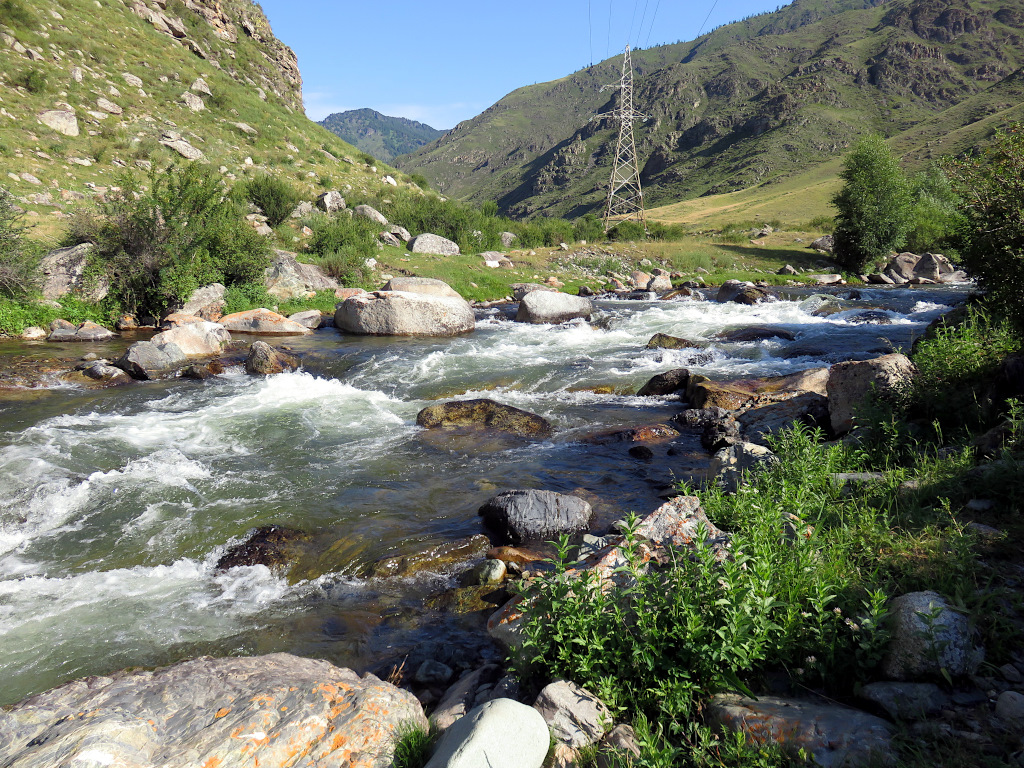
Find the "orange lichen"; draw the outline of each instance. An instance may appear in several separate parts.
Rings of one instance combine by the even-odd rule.
[[[217,719],[221,718],[227,715],[231,712],[231,708],[222,708],[216,712],[214,717]]]

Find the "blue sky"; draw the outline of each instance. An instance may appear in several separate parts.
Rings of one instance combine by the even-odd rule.
[[[415,119],[443,130],[478,114],[512,90],[524,85],[556,79],[622,51],[625,44],[646,47],[695,38],[703,25],[705,30],[752,14],[775,9],[778,3],[753,0],[682,2],[674,0],[532,0],[499,3],[462,0],[435,3],[388,0],[345,2],[337,0],[260,0],[277,37],[295,49],[304,81],[305,106],[308,116],[318,121],[330,113],[368,107],[389,115]]]

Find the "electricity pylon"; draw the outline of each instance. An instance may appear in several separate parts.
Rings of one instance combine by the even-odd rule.
[[[646,224],[643,197],[633,131],[633,121],[640,119],[647,119],[647,115],[635,111],[633,107],[633,75],[630,48],[626,45],[620,83],[602,88],[619,88],[621,92],[621,103],[618,109],[598,117],[612,117],[620,122],[617,146],[610,182],[604,220],[605,232],[609,230],[616,221],[636,220],[646,229]]]

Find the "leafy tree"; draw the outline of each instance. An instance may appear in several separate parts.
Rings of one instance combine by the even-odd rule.
[[[22,221],[22,212],[14,205],[14,199],[8,190],[0,188],[0,294],[14,298],[22,297],[31,292],[38,284],[38,258],[35,250],[26,243],[24,237],[25,226]]]
[[[131,174],[118,179],[120,190],[101,205],[101,214],[86,225],[79,219],[66,241],[94,241],[99,265],[110,276],[113,295],[125,311],[159,314],[171,303],[185,298],[197,288],[215,281],[230,285],[258,282],[269,263],[268,243],[248,225],[239,209],[227,195],[218,176],[205,166],[194,164],[183,167],[172,166],[161,173],[151,171],[146,188]]]
[[[993,142],[976,154],[947,162],[946,167],[953,189],[961,198],[963,219],[960,241],[960,259],[986,290],[993,308],[1020,328],[1024,328],[1024,126],[1018,124],[997,132]]]
[[[847,156],[840,176],[846,184],[834,197],[831,203],[839,210],[836,218],[834,254],[841,266],[852,272],[858,272],[871,262],[887,257],[892,250],[902,246],[911,223],[913,204],[910,185],[896,158],[881,136],[873,135],[860,139]]]
[[[959,209],[960,199],[940,165],[933,165],[911,179],[912,195],[914,200],[910,226],[905,245],[911,251],[918,253],[929,251],[947,251],[953,245],[955,236],[962,224],[962,215]]]

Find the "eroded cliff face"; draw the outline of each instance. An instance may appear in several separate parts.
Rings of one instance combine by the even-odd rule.
[[[274,93],[288,108],[302,111],[302,81],[295,52],[275,37],[268,21],[259,6],[247,0],[133,0],[130,6],[135,14],[152,24],[155,29],[169,36],[196,55],[262,94]],[[238,50],[240,41],[252,43],[257,55]]]

